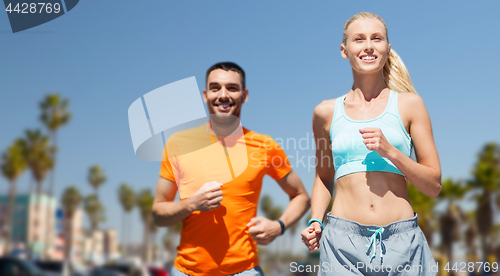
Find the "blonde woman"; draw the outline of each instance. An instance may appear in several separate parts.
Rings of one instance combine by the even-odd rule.
[[[350,92],[335,99],[324,101],[315,108],[313,118],[313,127],[316,143],[316,173],[311,202],[312,216],[308,227],[301,232],[303,241],[311,253],[320,249],[319,275],[330,275],[335,272],[344,275],[436,275],[437,267],[426,240],[417,223],[417,215],[413,211],[408,198],[407,180],[427,196],[436,197],[441,189],[441,172],[439,159],[433,137],[430,118],[421,97],[417,95],[405,66],[389,43],[385,22],[376,14],[363,12],[355,15],[346,22],[340,48],[342,56],[350,61],[354,81]],[[322,221],[331,200],[334,182],[336,185],[336,193],[331,212],[327,215],[325,226]],[[416,162],[409,157],[413,147],[415,151]]]

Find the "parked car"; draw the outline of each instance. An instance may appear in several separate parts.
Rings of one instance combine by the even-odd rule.
[[[87,274],[84,268],[81,266],[63,261],[47,260],[38,260],[34,263],[44,272],[48,275],[69,276],[84,276]]]
[[[150,266],[149,268],[148,266],[148,270],[150,274],[150,276],[170,276],[170,275],[165,269],[157,267]]]
[[[22,259],[14,257],[5,256],[0,258],[0,275],[5,276],[46,276],[36,265],[29,261]]]
[[[88,276],[128,276],[120,272],[114,270],[110,270],[105,268],[99,267],[95,267],[97,268],[94,268],[89,271]]]
[[[107,270],[111,270],[119,272],[127,276],[150,276],[150,274],[147,269],[139,265],[138,265],[126,263],[111,262],[113,263],[108,263],[101,267]]]

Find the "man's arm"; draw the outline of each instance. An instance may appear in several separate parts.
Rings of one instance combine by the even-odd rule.
[[[291,225],[295,224],[307,211],[310,207],[310,198],[301,180],[297,174],[293,170],[284,177],[280,179],[276,180],[283,190],[289,195],[290,201],[287,207],[284,212],[280,218],[284,222],[286,229]]]
[[[173,201],[177,192],[177,188],[176,183],[160,176],[156,186],[154,202],[152,208],[154,223],[158,226],[172,226],[182,221],[195,211],[210,211],[220,206],[220,202],[222,199],[222,191],[220,190],[221,184],[215,181],[206,183],[192,196],[183,201],[175,202]]]
[[[298,175],[292,170],[285,176],[280,179],[276,180],[282,189],[288,194],[290,201],[280,219],[284,224],[286,228],[295,223],[303,216],[310,206],[310,199],[308,194],[304,187],[302,182]],[[278,236],[281,234],[281,226],[279,222],[270,220],[262,217],[255,217],[257,218],[252,218],[248,225],[250,227],[249,231],[250,235],[257,243],[257,244],[266,245],[273,241]]]

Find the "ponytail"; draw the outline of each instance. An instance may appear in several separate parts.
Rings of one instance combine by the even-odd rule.
[[[412,83],[410,76],[406,67],[401,59],[397,53],[392,49],[391,50],[383,69],[384,81],[388,88],[395,91],[400,92],[406,92],[411,93],[418,94],[415,89]]]

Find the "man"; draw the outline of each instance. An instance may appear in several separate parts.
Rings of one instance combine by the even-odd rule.
[[[245,86],[245,73],[236,63],[225,62],[214,65],[208,69],[206,77],[206,87],[203,91],[203,98],[208,108],[211,118],[210,122],[199,127],[179,132],[167,140],[165,159],[162,163],[153,206],[154,223],[159,226],[171,226],[183,221],[183,228],[172,275],[230,275],[237,274],[241,276],[263,275],[257,256],[257,244],[266,245],[282,234],[285,228],[297,222],[310,206],[309,197],[299,177],[291,168],[283,149],[269,136],[256,133],[243,127],[240,136],[235,135],[241,113],[241,107],[248,99],[248,90]],[[256,217],[257,209],[264,174],[271,175],[290,198],[290,202],[279,220],[273,221],[263,217]],[[178,144],[187,145],[188,150],[179,150]],[[180,202],[173,202],[178,190]]]

